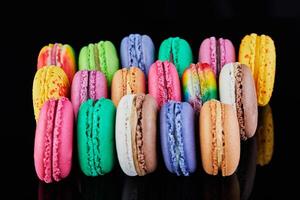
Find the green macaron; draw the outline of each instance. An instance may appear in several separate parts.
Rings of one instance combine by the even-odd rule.
[[[170,37],[162,42],[159,49],[158,59],[162,61],[169,61],[173,63],[176,67],[178,73],[181,78],[184,71],[187,67],[189,67],[193,60],[192,51],[191,47],[187,41],[178,37]]]
[[[90,99],[86,101],[80,106],[79,110],[77,126],[77,137],[78,147],[79,161],[80,167],[84,174],[88,176],[94,176],[103,175],[109,172],[113,169],[115,157],[115,140],[114,135],[115,121],[115,117],[116,109],[112,101],[106,98],[102,98],[96,101]]]
[[[79,70],[98,70],[105,74],[106,77],[108,81],[109,87],[110,85],[114,74],[119,68],[119,61],[116,49],[112,42],[108,41],[101,41],[98,43],[94,44],[90,44],[87,46],[82,47],[82,48],[79,54],[79,67],[78,65]]]

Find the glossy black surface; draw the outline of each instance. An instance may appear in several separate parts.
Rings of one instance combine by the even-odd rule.
[[[185,1],[136,2],[132,5],[125,1],[119,2],[110,2],[97,6],[93,4],[74,3],[78,9],[52,2],[47,5],[36,4],[32,7],[33,11],[23,9],[19,11],[13,7],[9,15],[3,16],[4,22],[4,38],[2,49],[5,53],[3,58],[4,62],[1,68],[5,70],[2,74],[3,87],[2,106],[4,118],[1,143],[3,173],[4,195],[9,195],[7,199],[290,199],[297,194],[296,185],[291,181],[298,181],[297,166],[294,159],[298,158],[299,120],[298,116],[300,99],[297,94],[299,90],[299,34],[299,8],[297,1],[251,1],[245,6],[239,1],[219,1],[215,0],[208,3],[198,4]],[[37,56],[41,48],[48,43],[58,42],[67,43],[73,46],[77,56],[81,47],[89,42],[96,42],[102,39],[111,40],[116,46],[118,50],[122,37],[135,32],[148,34],[153,40],[157,50],[162,40],[170,36],[179,36],[189,41],[192,47],[195,61],[201,41],[205,38],[213,35],[230,39],[234,44],[238,53],[239,44],[244,35],[254,32],[268,34],[275,40],[277,59],[275,88],[270,103],[273,112],[274,128],[274,146],[272,160],[264,166],[256,166],[258,142],[256,140],[257,136],[250,140],[242,143],[242,155],[238,170],[233,176],[225,178],[206,176],[198,164],[198,172],[187,178],[173,176],[167,172],[160,156],[158,169],[155,173],[145,177],[137,177],[131,178],[124,175],[118,165],[108,176],[93,178],[84,177],[77,166],[76,151],[72,172],[69,178],[57,184],[46,184],[39,182],[34,169],[33,158],[33,148],[35,125],[32,104],[32,83],[36,67]],[[113,14],[117,19],[110,19]]]

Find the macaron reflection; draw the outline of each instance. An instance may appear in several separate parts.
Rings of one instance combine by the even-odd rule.
[[[237,172],[237,174],[239,181],[241,196],[240,194],[241,200],[248,200],[253,190],[254,183],[256,174],[256,169],[257,149],[257,143],[256,136],[254,136],[254,137],[242,142],[241,145],[241,157]]]
[[[272,158],[274,147],[274,126],[273,119],[272,110],[269,104],[265,105],[267,106],[261,107],[260,106],[259,111],[258,126],[256,134],[257,136],[257,140],[258,154],[256,163],[261,166],[265,166],[265,165],[269,164]]]
[[[205,175],[204,178],[202,187],[201,185],[202,190],[201,195],[203,195],[201,199],[209,200],[214,199],[219,199],[224,200],[222,199],[239,200],[240,198],[240,190],[238,178],[236,174],[235,173],[232,175],[227,177],[215,176],[211,176]]]

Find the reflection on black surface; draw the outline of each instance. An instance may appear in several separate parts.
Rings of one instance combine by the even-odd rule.
[[[204,177],[204,183],[202,187],[202,199],[209,200],[214,200],[218,199],[223,200],[227,199],[234,200],[239,200],[240,198],[240,189],[238,179],[236,174],[227,177],[215,176],[208,176],[208,175]]]
[[[78,183],[78,188],[79,192],[84,200],[91,200],[112,199],[120,199],[118,195],[120,194],[119,188],[121,187],[117,184],[120,182],[117,177],[108,176],[88,177],[82,175]]]
[[[39,182],[38,189],[38,200],[73,200],[78,198],[78,194],[76,188],[69,180],[65,180],[67,181],[58,182],[60,183],[47,184],[43,182]]]
[[[274,126],[273,119],[272,110],[269,104],[265,105],[267,106],[261,107],[259,109],[259,117],[258,126],[256,134],[258,149],[257,164],[261,166],[263,166],[269,164],[271,160],[273,155],[274,145]]]
[[[256,166],[257,150],[257,146],[256,135],[252,138],[247,140],[248,141],[243,141],[241,145],[241,154],[240,161],[237,172],[238,177],[240,186],[241,194],[241,200],[245,200],[249,199],[253,189],[256,172]]]

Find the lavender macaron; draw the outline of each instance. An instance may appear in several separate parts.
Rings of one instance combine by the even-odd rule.
[[[152,40],[149,36],[145,35],[135,34],[130,34],[130,35],[123,38],[121,42],[120,50],[121,62],[122,66],[127,68],[133,66],[140,68],[144,73],[147,77],[149,69],[151,65],[154,61],[155,50],[154,45]]]
[[[167,169],[172,173],[174,173],[179,176],[188,176],[196,170],[196,158],[194,124],[194,111],[190,104],[183,102],[169,101],[163,105],[160,111],[160,134],[161,144],[164,161]]]

